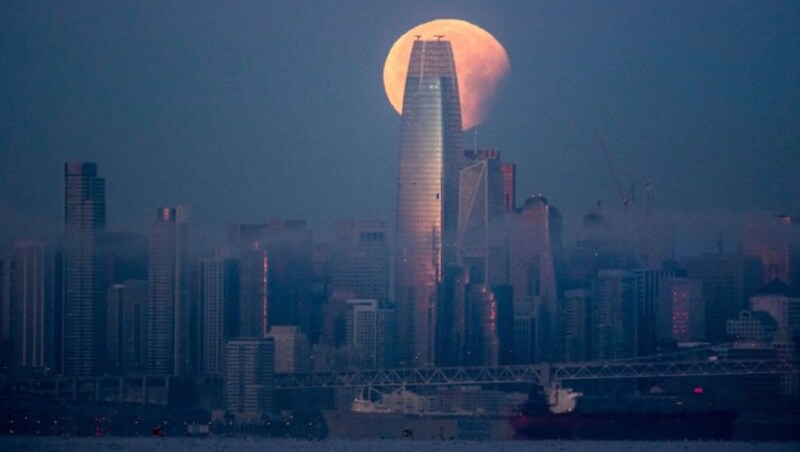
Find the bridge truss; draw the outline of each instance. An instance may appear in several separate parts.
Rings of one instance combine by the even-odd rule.
[[[714,376],[800,374],[800,364],[796,361],[770,360],[721,360],[715,361],[633,362],[594,362],[481,367],[417,368],[294,374],[276,374],[276,389],[354,387],[374,386],[379,387],[457,385],[498,384],[529,383],[548,384],[552,381],[603,379],[622,379]]]

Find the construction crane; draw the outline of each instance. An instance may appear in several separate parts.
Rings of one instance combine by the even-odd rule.
[[[602,139],[598,139],[598,143],[613,180],[618,196],[623,207],[626,208],[635,202],[635,183],[633,183],[627,192],[623,191],[622,185],[619,180],[604,142]]]

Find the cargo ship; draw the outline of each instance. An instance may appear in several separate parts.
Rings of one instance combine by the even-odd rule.
[[[323,412],[329,437],[355,439],[386,439],[395,438],[485,440],[514,438],[517,434],[509,420],[516,410],[527,398],[526,394],[516,393],[507,394],[499,391],[483,391],[476,387],[458,387],[439,390],[431,394],[419,394],[403,388],[387,393],[382,393],[371,388],[360,391],[349,406],[343,409]]]
[[[461,388],[425,395],[415,393],[404,388],[376,397],[373,390],[357,395],[348,409],[323,412],[329,437],[338,438],[399,438],[479,440],[527,439],[554,439],[729,440],[733,439],[733,426],[737,416],[736,411],[716,409],[685,402],[681,397],[658,394],[606,398],[606,403],[599,403],[599,398],[594,399],[582,410],[578,402],[584,395],[569,388],[549,387],[529,396],[519,393],[505,394],[498,391],[485,391],[478,388]]]
[[[580,407],[576,403],[583,394],[561,389],[544,391],[545,398],[532,397],[510,420],[518,437],[530,439],[670,440],[732,440],[734,424],[738,415],[737,411],[713,408],[698,396],[687,397],[661,394],[631,395],[615,397],[598,397]],[[570,402],[554,403],[554,399],[567,397]],[[567,410],[557,410],[553,406],[568,406]],[[549,403],[541,403],[544,398]]]

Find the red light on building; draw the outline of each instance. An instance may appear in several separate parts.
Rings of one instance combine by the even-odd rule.
[[[696,394],[703,394],[703,390],[704,391],[702,387],[696,387],[693,389],[693,393]]]

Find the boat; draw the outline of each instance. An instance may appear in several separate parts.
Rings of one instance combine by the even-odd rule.
[[[675,395],[651,394],[608,398],[601,404],[596,397],[583,410],[579,402],[585,395],[568,388],[562,388],[557,384],[540,390],[529,396],[517,393],[507,394],[497,391],[486,391],[479,388],[462,388],[455,390],[441,390],[432,394],[419,394],[403,388],[387,393],[381,393],[371,388],[361,392],[352,400],[349,409],[323,412],[329,437],[354,439],[375,438],[452,439],[467,440],[539,439],[692,440],[732,440],[737,411],[712,408],[706,404],[686,403],[686,399]],[[475,400],[489,401],[482,406],[475,404]]]
[[[442,388],[434,393],[422,394],[402,388],[384,394],[372,388],[366,388],[359,392],[346,409],[323,411],[329,437],[355,439],[379,438],[446,439],[473,440],[511,439],[517,436],[509,420],[515,408],[527,398],[525,394],[508,394],[498,391],[483,391],[476,387],[459,387],[446,389]]]
[[[659,394],[630,395],[613,397],[597,397],[582,409],[576,405],[583,394],[556,387],[542,390],[543,397],[533,397],[510,420],[518,437],[530,439],[567,439],[650,440],[732,440],[734,423],[738,415],[737,411],[713,408],[706,403],[699,403],[697,396],[694,401],[684,396]]]

